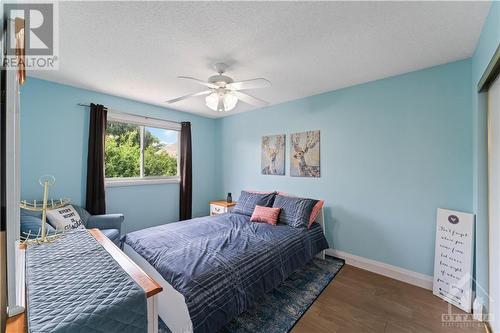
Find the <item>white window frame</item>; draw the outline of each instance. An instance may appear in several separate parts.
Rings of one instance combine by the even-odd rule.
[[[108,111],[107,118],[108,122],[118,122],[142,126],[147,127],[161,128],[161,129],[177,131],[178,133],[178,153],[180,153],[180,138],[181,124],[175,122],[142,116],[133,115],[112,111]],[[178,176],[143,176],[143,168],[142,164],[144,163],[143,151],[142,147],[143,143],[141,142],[141,177],[105,178],[105,187],[112,187],[131,186],[140,185],[175,183],[180,183],[179,166],[180,158],[178,154],[177,160],[177,168]],[[141,133],[141,141],[143,137]]]

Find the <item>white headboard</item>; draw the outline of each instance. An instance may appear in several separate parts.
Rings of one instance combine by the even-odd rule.
[[[324,220],[324,212],[323,207],[322,207],[320,212],[316,218],[315,221],[316,222],[322,227],[323,233],[325,236],[326,237],[325,225]],[[326,255],[326,251],[324,250],[320,252],[316,257],[324,260]]]
[[[324,236],[325,235],[326,235],[325,231],[324,216],[324,209],[322,206],[321,210],[317,216],[315,220],[315,222],[319,224],[322,228]]]

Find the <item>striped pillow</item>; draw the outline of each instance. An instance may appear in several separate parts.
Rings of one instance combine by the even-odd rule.
[[[276,225],[277,223],[281,208],[277,208],[267,207],[256,205],[253,213],[251,217],[250,221],[255,222],[264,222],[271,225]]]
[[[252,215],[256,205],[268,207],[272,207],[276,193],[275,192],[264,194],[255,193],[251,193],[246,191],[241,191],[241,193],[236,206],[235,207],[232,212],[244,215],[250,216]]]
[[[310,215],[309,222],[307,228],[310,229],[312,224],[313,224],[320,212],[324,205],[324,200],[318,200],[316,204],[313,208]],[[282,192],[277,192],[277,195],[285,196],[290,197],[296,197],[295,195]]]
[[[279,222],[283,223],[295,228],[306,228],[308,227],[311,214],[313,208],[319,200],[304,198],[292,197],[277,195],[275,198],[273,205],[274,208],[281,208],[281,212],[279,218]]]

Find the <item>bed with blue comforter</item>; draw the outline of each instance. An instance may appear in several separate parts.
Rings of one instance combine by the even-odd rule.
[[[125,238],[125,242],[153,266],[172,287],[184,296],[192,323],[194,332],[215,332],[233,318],[246,310],[263,294],[271,291],[284,281],[293,271],[307,263],[317,254],[328,247],[321,226],[315,222],[309,230],[305,228],[294,228],[284,224],[273,225],[251,222],[249,216],[229,213],[224,215],[209,216],[150,228],[130,233]]]

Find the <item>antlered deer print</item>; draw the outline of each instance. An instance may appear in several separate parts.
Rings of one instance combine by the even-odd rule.
[[[320,131],[307,131],[309,132],[295,133],[291,135],[291,170],[290,172],[291,176],[312,177],[320,177],[320,156],[319,152],[320,140]]]
[[[262,149],[261,164],[262,174],[267,175],[284,175],[285,173],[284,163],[285,157],[284,151],[285,139],[285,135],[275,135],[271,136],[264,136],[262,139]]]

